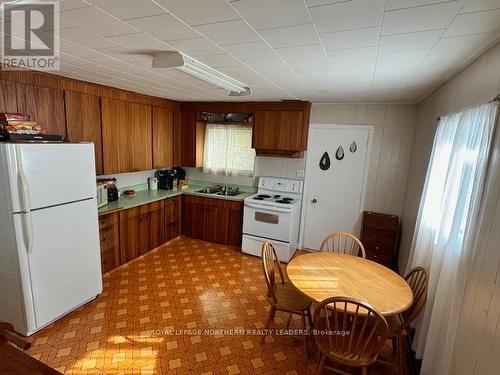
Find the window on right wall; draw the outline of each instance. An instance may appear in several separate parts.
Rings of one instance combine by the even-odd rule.
[[[239,175],[250,176],[254,174],[255,157],[256,155],[255,151],[252,147],[252,125],[226,124],[207,124],[205,134],[204,156],[203,171],[207,173],[230,175]]]

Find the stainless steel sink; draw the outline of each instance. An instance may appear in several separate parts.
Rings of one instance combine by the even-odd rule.
[[[226,185],[219,185],[215,186],[207,187],[197,191],[199,193],[200,193],[223,196],[236,196],[240,194],[239,188]]]

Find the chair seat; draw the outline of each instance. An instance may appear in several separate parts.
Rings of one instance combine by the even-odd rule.
[[[309,308],[312,302],[310,298],[301,293],[294,287],[289,283],[277,283],[274,288],[276,299],[276,303],[268,299],[270,303],[274,305],[278,309],[293,312],[297,312],[299,313]]]

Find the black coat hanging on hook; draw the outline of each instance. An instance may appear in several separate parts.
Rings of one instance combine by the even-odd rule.
[[[344,158],[344,150],[342,146],[339,146],[339,147],[336,152],[336,159],[340,161],[341,160]]]
[[[320,169],[324,171],[328,170],[330,167],[331,163],[330,158],[327,152],[324,152],[324,153],[320,160],[319,165]]]
[[[354,140],[350,146],[350,151],[353,153],[357,151],[357,145],[355,141]]]

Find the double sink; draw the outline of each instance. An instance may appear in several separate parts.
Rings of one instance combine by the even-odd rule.
[[[211,195],[228,196],[236,196],[240,194],[242,194],[241,193],[238,187],[231,186],[227,185],[214,185],[216,186],[207,187],[197,191],[199,193],[207,194]]]

